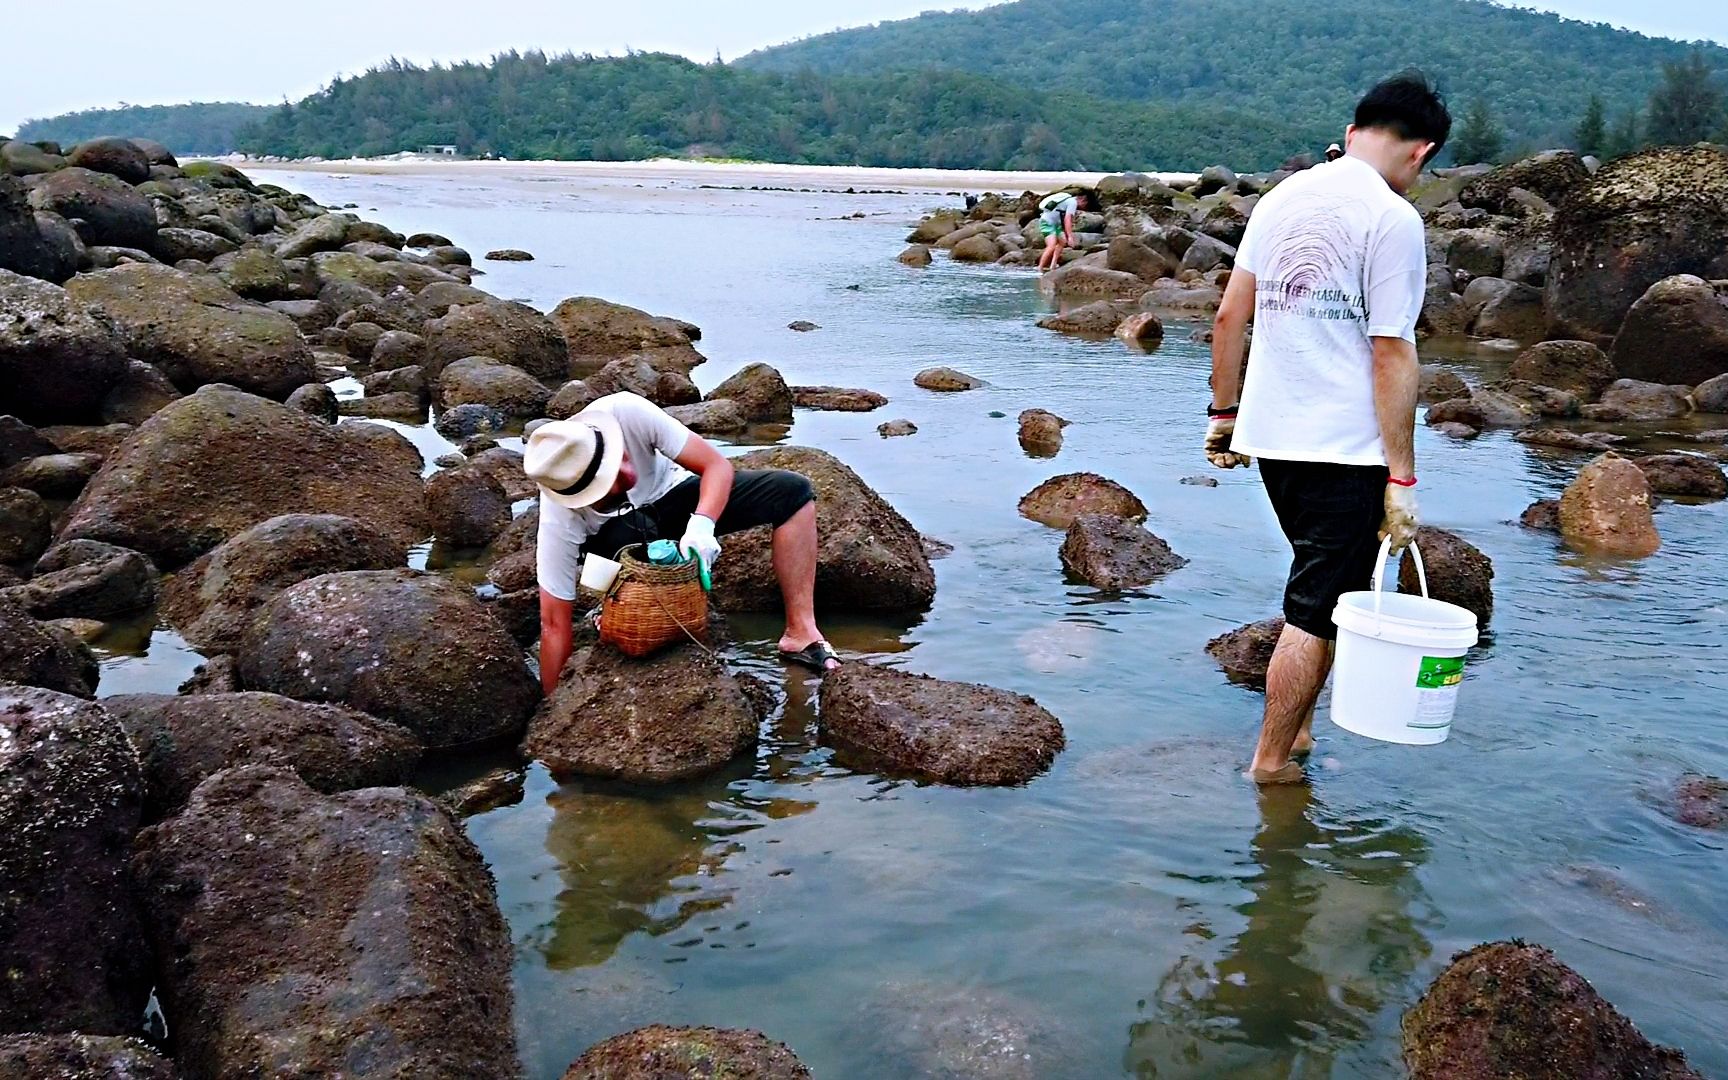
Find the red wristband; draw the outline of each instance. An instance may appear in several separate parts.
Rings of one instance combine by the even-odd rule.
[[[1388,482],[1390,484],[1408,488],[1413,487],[1417,485],[1417,478],[1413,476],[1408,479],[1402,479],[1395,477],[1389,477]]]

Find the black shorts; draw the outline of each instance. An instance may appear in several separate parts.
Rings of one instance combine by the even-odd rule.
[[[1383,520],[1385,491],[1389,475],[1387,467],[1261,459],[1259,464],[1266,490],[1281,526],[1295,553],[1283,601],[1286,622],[1317,637],[1333,641],[1337,632],[1331,616],[1342,593],[1369,588],[1379,550],[1378,533]]]
[[[716,525],[716,534],[722,536],[760,525],[781,526],[816,497],[812,483],[801,474],[782,470],[741,470],[736,473],[729,500]],[[581,550],[613,558],[621,548],[660,539],[680,540],[699,500],[700,478],[692,475],[653,503],[612,519],[585,541]]]

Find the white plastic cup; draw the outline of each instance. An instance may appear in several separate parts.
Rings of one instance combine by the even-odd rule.
[[[1434,745],[1447,740],[1464,671],[1464,656],[1479,640],[1476,616],[1466,608],[1430,598],[1420,551],[1412,545],[1422,596],[1382,593],[1385,565],[1390,549],[1389,539],[1382,544],[1371,590],[1342,595],[1332,617],[1339,628],[1330,717],[1338,727],[1373,739],[1409,745]]]
[[[590,552],[584,557],[580,577],[580,585],[584,590],[603,595],[613,584],[622,568],[619,562]]]

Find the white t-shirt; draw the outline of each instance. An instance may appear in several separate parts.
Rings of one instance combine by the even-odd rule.
[[[1066,215],[1078,212],[1078,200],[1073,194],[1058,192],[1046,197],[1040,204],[1041,211],[1044,216],[1058,222]]]
[[[1413,343],[1425,292],[1426,260],[1423,223],[1415,207],[1391,189],[1375,169],[1359,159],[1347,157],[1295,174],[1262,198],[1251,217],[1235,265],[1256,277],[1254,332],[1232,449],[1270,459],[1365,465],[1386,464],[1375,407],[1371,337],[1403,338]]]
[[[537,575],[540,587],[556,598],[575,600],[582,544],[611,519],[634,508],[653,504],[690,474],[673,460],[682,453],[692,434],[688,428],[639,395],[623,392],[596,399],[583,412],[609,411],[620,425],[626,452],[637,473],[636,483],[628,492],[625,504],[611,513],[599,513],[591,509],[573,510],[541,494],[537,538]]]

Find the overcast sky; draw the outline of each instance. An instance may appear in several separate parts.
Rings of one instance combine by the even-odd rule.
[[[912,16],[927,8],[986,7],[991,0],[657,0],[297,0],[285,5],[212,7],[208,0],[82,0],[78,4],[5,3],[6,59],[0,66],[0,132],[10,133],[24,119],[97,106],[227,100],[271,103],[304,97],[338,73],[354,74],[393,55],[412,60],[482,59],[510,47],[605,54],[634,49],[675,52],[706,61],[718,51],[729,60],[755,48],[839,27]],[[1728,4],[1721,0],[1522,0],[1523,5],[1553,10],[1574,18],[1610,22],[1655,35],[1728,41]]]

